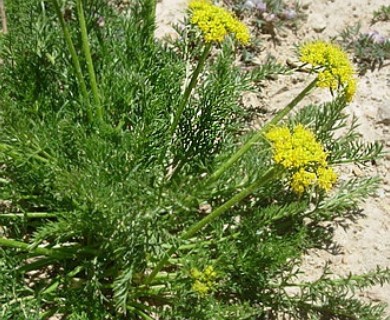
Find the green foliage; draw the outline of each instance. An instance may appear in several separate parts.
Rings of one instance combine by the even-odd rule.
[[[386,38],[378,32],[374,31],[367,33],[360,33],[361,25],[357,24],[346,28],[340,33],[341,40],[339,41],[340,45],[350,51],[354,56],[354,58],[359,67],[360,74],[364,74],[368,70],[374,71],[377,67],[379,69],[384,66],[386,61],[390,59],[390,40]]]
[[[314,105],[303,108],[295,117],[291,119],[291,123],[303,123],[312,129],[325,145],[330,152],[329,158],[331,163],[336,164],[348,163],[352,160],[357,164],[364,165],[380,157],[383,151],[383,146],[378,142],[366,142],[362,140],[356,130],[358,126],[357,119],[353,117],[348,125],[348,117],[343,111],[345,104],[342,97],[318,107]],[[345,133],[340,137],[335,137],[342,129]]]
[[[317,190],[297,196],[290,188],[286,176],[272,161],[272,150],[261,132],[244,134],[246,115],[239,105],[242,91],[249,90],[272,74],[287,73],[286,69],[270,60],[250,71],[234,66],[237,56],[234,42],[227,39],[206,58],[199,77],[192,72],[200,62],[203,43],[194,29],[186,26],[178,40],[168,45],[153,39],[155,2],[147,0],[133,2],[124,16],[102,1],[83,0],[91,57],[85,51],[86,42],[79,36],[78,1],[62,1],[60,6],[84,77],[77,77],[77,63],[69,54],[69,44],[64,41],[64,28],[58,21],[55,0],[6,2],[9,18],[9,33],[1,37],[1,115],[0,148],[1,170],[0,199],[7,200],[0,213],[0,315],[2,319],[47,319],[54,315],[62,319],[274,319],[291,316],[302,319],[381,319],[384,307],[360,302],[352,296],[353,290],[389,282],[389,269],[379,269],[366,274],[336,279],[325,269],[323,277],[313,282],[301,282],[299,267],[301,257],[308,249],[322,247],[331,240],[332,233],[322,226],[324,221],[350,218],[358,208],[359,202],[376,189],[377,178],[344,181],[330,194]],[[381,145],[357,141],[356,120],[348,128],[344,97],[337,97],[330,104],[306,106],[285,122],[289,127],[299,122],[311,129],[329,153],[329,163],[335,165],[346,163],[368,164],[381,154]],[[193,289],[192,269],[204,270],[211,265],[217,274],[209,294],[202,296]],[[92,59],[104,116],[99,120],[89,59]],[[249,141],[256,141],[231,167],[224,164]],[[184,100],[184,108],[176,130],[171,131],[173,119]],[[192,79],[196,79],[186,102],[183,96]],[[83,80],[88,94],[82,91]]]
[[[390,19],[390,6],[388,6],[382,5],[378,10],[374,11],[372,20],[372,24],[373,24],[380,21],[389,21]]]

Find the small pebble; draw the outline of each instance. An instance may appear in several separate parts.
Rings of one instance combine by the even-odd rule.
[[[380,106],[378,108],[377,119],[378,119],[377,123],[379,124],[390,125],[390,101],[384,103]]]
[[[326,22],[321,16],[317,16],[317,17],[312,27],[313,29],[316,33],[320,33],[324,31],[325,30],[327,26]]]

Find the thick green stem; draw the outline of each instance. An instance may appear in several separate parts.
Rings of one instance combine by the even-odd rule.
[[[0,214],[0,218],[8,218],[12,219],[21,218],[27,218],[31,219],[36,218],[54,218],[58,216],[59,215],[54,213],[36,212],[29,212],[27,213],[8,213]]]
[[[177,110],[176,114],[175,114],[173,122],[170,129],[170,136],[172,137],[176,130],[185,107],[188,101],[192,91],[196,85],[198,78],[199,75],[202,70],[205,63],[207,57],[212,47],[212,43],[207,43],[204,48],[204,50],[198,62],[198,64],[192,75],[190,82],[186,88],[182,99]]]
[[[216,209],[204,218],[192,226],[185,232],[181,235],[179,243],[184,240],[188,240],[189,239],[211,222],[220,216],[224,213],[229,209],[241,201],[254,192],[258,188],[266,183],[278,174],[277,168],[273,167],[268,170],[264,175],[249,186],[234,196],[229,200]],[[179,250],[179,245],[175,245],[170,248],[165,255],[163,259],[159,261],[159,262],[145,281],[145,285],[149,285],[159,272],[166,264],[174,253]]]
[[[66,25],[64,18],[57,0],[51,0],[54,6],[56,13],[61,25],[64,35],[66,44],[70,53],[75,71],[76,76],[79,84],[82,95],[86,104],[87,110],[86,110],[88,121],[91,123],[93,120],[92,112],[89,99],[89,95],[87,89],[82,72],[81,66],[72,40],[71,35]]]
[[[42,255],[53,257],[61,259],[71,258],[72,256],[70,253],[66,252],[61,252],[60,250],[54,249],[43,248],[41,247],[31,248],[29,244],[15,240],[11,239],[0,238],[0,246],[15,248],[25,251],[33,253],[33,254]]]
[[[77,0],[77,12],[78,16],[81,35],[83,50],[87,65],[90,83],[91,88],[94,102],[96,110],[96,115],[99,122],[102,123],[103,121],[103,111],[102,106],[100,100],[94,68],[90,49],[85,19],[83,7],[82,0]]]
[[[207,181],[208,182],[216,181],[220,176],[246,153],[254,144],[258,142],[266,131],[271,127],[275,125],[291,111],[315,86],[317,82],[317,78],[306,87],[285,107],[281,110],[264,126],[255,134],[234,154],[224,163],[211,175]]]
[[[35,247],[27,243],[11,239],[0,238],[0,247],[7,247],[19,249],[30,253],[33,255],[42,255],[53,258],[58,259],[71,259],[76,257],[80,255],[90,255],[95,256],[99,254],[98,250],[88,247],[73,247],[49,248]]]

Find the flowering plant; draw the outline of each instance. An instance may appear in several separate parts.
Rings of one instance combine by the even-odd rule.
[[[310,64],[314,67],[320,67],[317,86],[322,87],[327,87],[333,90],[337,90],[341,87],[344,90],[347,101],[351,101],[356,90],[356,80],[354,76],[354,69],[345,52],[337,46],[333,44],[326,43],[322,41],[314,41],[316,42],[309,43],[301,47],[299,51],[301,61]]]
[[[321,278],[313,282],[300,280],[301,255],[312,247],[326,248],[333,234],[323,224],[356,211],[360,200],[374,191],[378,183],[378,178],[343,180],[336,173],[345,163],[365,163],[381,155],[381,144],[357,141],[354,122],[351,128],[343,111],[349,101],[345,92],[353,79],[351,74],[344,79],[344,73],[325,74],[332,90],[336,80],[342,80],[332,102],[295,108],[322,80],[319,74],[285,107],[257,131],[242,133],[247,124],[239,101],[243,90],[255,90],[252,80],[264,81],[273,68],[249,70],[240,68],[233,63],[238,49],[230,36],[243,44],[250,40],[247,28],[226,11],[205,1],[196,0],[190,4],[189,22],[176,42],[169,46],[153,38],[155,1],[136,1],[125,16],[120,15],[103,0],[66,2],[70,9],[57,0],[29,1],[8,6],[9,33],[2,37],[0,87],[2,94],[1,165],[0,260],[0,311],[1,319],[155,319],[276,319],[285,318],[380,319],[385,307],[364,303],[352,297],[354,290],[390,281],[389,268],[335,280],[326,268]],[[320,64],[319,73],[331,66],[316,59],[307,63]],[[346,129],[336,137],[335,130]],[[63,13],[74,10],[75,16]]]

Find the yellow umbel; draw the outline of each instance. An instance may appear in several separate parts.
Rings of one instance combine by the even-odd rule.
[[[207,42],[222,42],[228,34],[233,34],[238,41],[243,44],[248,44],[250,40],[250,36],[248,28],[234,17],[231,13],[224,9],[216,6],[205,0],[192,0],[189,5],[192,15],[190,20],[192,24],[197,25],[203,33],[204,39]]]
[[[311,42],[304,45],[299,49],[299,55],[302,62],[310,64],[314,67],[322,67],[319,72],[317,85],[320,87],[330,88],[332,90],[337,90],[341,87],[344,91],[347,101],[351,101],[356,91],[356,81],[354,68],[347,55],[339,46],[319,40],[317,41]]]
[[[291,130],[287,127],[281,126],[270,129],[265,135],[271,144],[273,151],[273,160],[278,164],[285,168],[290,178],[290,187],[296,193],[301,194],[312,186],[316,186],[325,191],[329,191],[337,179],[337,175],[332,168],[328,168],[327,155],[322,144],[318,142],[313,132],[305,128],[302,124],[298,124]]]

